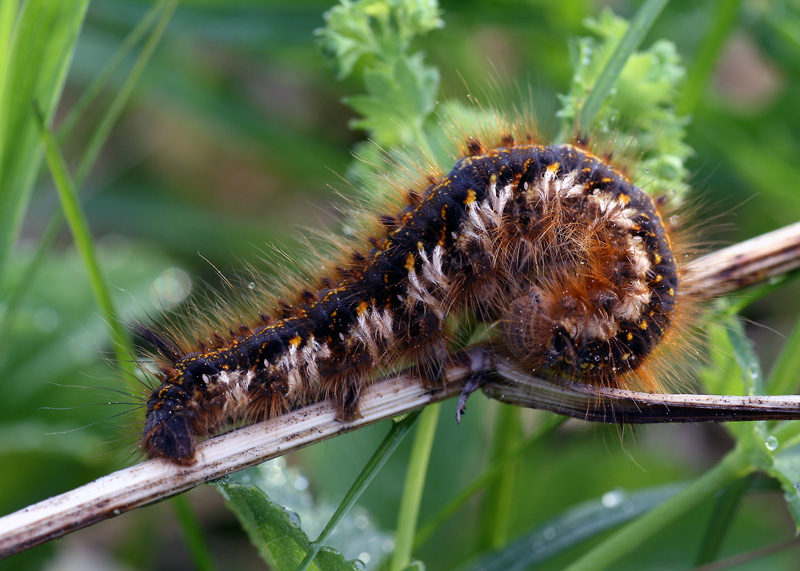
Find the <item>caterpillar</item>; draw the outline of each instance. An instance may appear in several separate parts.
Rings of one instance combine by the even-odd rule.
[[[424,186],[407,191],[406,204],[393,214],[380,216],[381,232],[369,240],[369,249],[358,249],[335,263],[290,302],[279,302],[272,312],[260,312],[254,324],[240,323],[226,335],[214,334],[192,346],[142,324],[135,327],[138,337],[155,349],[159,384],[148,397],[141,447],[149,458],[161,457],[182,465],[193,464],[195,441],[236,422],[255,422],[311,402],[331,398],[342,421],[358,416],[360,395],[377,371],[407,360],[417,366],[431,389],[438,387],[448,359],[449,318],[463,314],[493,325],[490,342],[527,371],[599,385],[657,390],[657,381],[639,371],[669,331],[679,300],[680,273],[668,224],[664,223],[663,201],[652,198],[607,161],[593,155],[584,144],[543,145],[508,131],[490,144],[470,136],[450,172],[429,176]]]

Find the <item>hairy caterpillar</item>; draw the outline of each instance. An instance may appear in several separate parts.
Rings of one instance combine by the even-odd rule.
[[[448,358],[447,317],[468,312],[481,321],[500,323],[491,342],[501,346],[508,356],[531,371],[601,385],[657,389],[654,379],[635,374],[667,332],[679,298],[679,267],[657,202],[610,165],[577,145],[539,145],[509,129],[489,145],[470,137],[460,158],[448,173],[429,177],[427,187],[409,190],[406,205],[392,215],[381,216],[382,234],[370,240],[370,250],[358,250],[329,268],[334,278],[324,274],[290,302],[281,302],[274,313],[261,313],[256,324],[238,324],[227,336],[215,335],[193,347],[144,326],[137,326],[137,335],[157,349],[160,385],[149,396],[142,445],[148,457],[164,457],[182,465],[194,462],[194,441],[236,421],[256,421],[317,400],[332,398],[343,421],[357,415],[361,391],[377,369],[408,359],[419,366],[431,388],[436,387]]]

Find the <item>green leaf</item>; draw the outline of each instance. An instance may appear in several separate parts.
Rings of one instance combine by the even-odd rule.
[[[324,15],[326,26],[317,30],[322,50],[337,70],[337,76],[342,79],[350,75],[356,66],[373,67],[377,61],[390,61],[400,56],[407,50],[412,39],[444,25],[436,2],[429,0],[359,0],[355,2],[343,1]]]
[[[397,145],[422,133],[423,122],[435,108],[435,99],[439,84],[439,72],[434,68],[426,67],[420,54],[399,60],[393,67],[368,68],[363,74],[367,94],[345,98],[345,102],[362,115],[362,119],[354,120],[351,125],[369,132],[371,137],[382,145]]]
[[[222,494],[228,506],[237,517],[254,545],[272,570],[279,571],[295,571],[310,548],[311,543],[290,512],[271,501],[264,492],[254,485],[244,485],[229,480],[215,484]],[[322,549],[308,569],[317,570],[360,571],[357,567],[345,560],[341,554],[329,549]]]
[[[685,487],[681,484],[677,485],[673,484],[634,492],[614,491],[607,493],[601,498],[576,506],[524,535],[501,550],[484,557],[469,567],[469,571],[483,571],[527,569],[536,564],[541,563],[585,540],[641,515],[670,498]]]
[[[780,483],[784,491],[784,496],[789,510],[795,523],[796,528],[800,531],[800,445],[796,445],[786,450],[782,450],[778,453],[774,455],[772,466],[766,471],[772,476],[776,478]],[[779,445],[779,441],[776,440],[774,444]]]
[[[352,127],[366,130],[372,140],[385,147],[403,144],[426,145],[423,128],[424,122],[433,110],[439,87],[439,73],[437,69],[425,65],[422,54],[409,54],[412,38],[442,26],[437,3],[430,0],[343,0],[340,4],[325,15],[326,27],[317,31],[323,52],[330,57],[340,78],[350,75],[356,66],[361,67],[366,94],[347,98],[345,102],[364,117],[352,122]]]
[[[634,178],[646,181],[649,189],[656,193],[666,193],[679,199],[688,191],[685,162],[693,151],[684,141],[687,117],[678,116],[674,109],[685,74],[674,44],[661,39],[644,51],[634,52],[660,10],[660,1],[644,4],[630,25],[609,10],[604,10],[598,19],[587,19],[586,26],[598,37],[579,39],[574,64],[575,69],[569,93],[561,97],[562,107],[558,114],[562,121],[560,140],[565,139],[576,123],[590,139],[598,138],[606,148],[632,148],[642,150],[642,156],[632,168]]]

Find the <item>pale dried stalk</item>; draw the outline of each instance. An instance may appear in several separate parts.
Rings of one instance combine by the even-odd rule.
[[[350,423],[337,422],[332,405],[326,401],[203,442],[198,445],[196,464],[188,467],[178,466],[163,460],[149,460],[99,479],[77,489],[30,506],[0,519],[0,557],[4,557],[138,507],[170,497],[199,484],[383,419],[391,418],[459,394],[467,381],[475,375],[493,377],[482,387],[489,396],[519,405],[550,410],[580,418],[610,422],[689,422],[701,420],[717,420],[725,413],[728,420],[800,418],[800,397],[719,397],[700,395],[654,395],[576,385],[557,385],[519,373],[509,364],[487,350],[479,347],[462,353],[447,368],[445,388],[435,392],[423,388],[418,377],[409,371],[374,383],[365,392],[360,419]],[[695,295],[720,295],[800,268],[800,227],[799,223],[708,255],[691,264],[686,289]]]

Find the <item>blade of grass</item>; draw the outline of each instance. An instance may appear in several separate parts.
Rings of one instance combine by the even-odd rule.
[[[196,516],[192,511],[184,495],[179,495],[172,499],[172,505],[176,512],[180,525],[185,543],[195,569],[202,571],[214,571],[216,568],[212,554],[204,538],[203,533]]]
[[[580,129],[592,126],[604,101],[612,89],[627,61],[640,45],[644,37],[666,4],[668,0],[647,0],[632,19],[628,30],[607,62],[594,87],[587,98],[581,114]]]
[[[67,121],[77,122],[85,109],[78,110],[83,101],[87,106],[95,96],[89,92],[100,90],[118,65],[114,60],[122,61],[132,46],[138,43],[138,38],[152,22],[153,18],[161,11],[161,17],[151,33],[141,53],[114,99],[104,117],[90,138],[90,144],[80,161],[79,171],[74,179],[75,188],[80,188],[96,160],[99,152],[109,136],[112,127],[117,121],[132,92],[162,35],[177,5],[177,0],[161,0],[145,17],[130,34],[109,64],[100,75],[107,75],[102,81],[95,80],[59,129],[59,135],[62,140],[69,132],[73,126],[67,126]],[[0,345],[5,336],[11,332],[18,308],[59,233],[63,222],[61,211],[57,211],[50,220],[31,261],[11,288],[11,293],[6,306],[7,310],[0,325]]]
[[[8,79],[12,48],[12,36],[18,13],[18,0],[7,0],[0,3],[0,125],[7,125],[7,107],[8,87],[9,83]],[[0,158],[3,158],[3,150],[6,138],[0,134]]]
[[[99,94],[106,88],[114,74],[118,71],[122,64],[147,31],[152,27],[157,16],[164,9],[166,2],[162,0],[153,5],[132,31],[126,36],[122,43],[111,58],[93,80],[64,118],[57,130],[57,138],[62,142],[72,131]]]
[[[407,472],[403,494],[398,517],[397,531],[395,548],[389,567],[389,571],[400,571],[410,564],[419,510],[437,423],[441,408],[441,404],[437,403],[423,410],[417,429]]]
[[[743,0],[718,0],[711,22],[710,27],[705,34],[701,45],[694,57],[677,106],[677,114],[682,116],[693,112],[711,75],[720,52],[734,25]]]
[[[9,277],[8,264],[13,245],[17,239],[28,205],[32,188],[41,165],[42,153],[37,125],[30,111],[32,101],[38,101],[48,126],[55,111],[89,0],[28,0],[23,4],[15,23],[3,81],[3,95],[0,102],[3,108],[4,122],[1,132],[0,155],[0,274],[3,286],[7,286]],[[11,13],[12,6],[4,6],[3,10]]]
[[[683,488],[683,484],[672,484],[631,492],[616,491],[606,494],[600,498],[574,506],[533,530],[526,532],[502,549],[484,556],[464,569],[470,571],[519,571],[533,568],[578,544],[632,519],[644,513],[673,496]]]
[[[733,522],[733,518],[741,503],[742,497],[753,481],[753,473],[746,477],[736,481],[726,488],[718,499],[716,503],[694,564],[699,566],[713,561],[718,554],[723,541]]]
[[[163,12],[130,72],[100,124],[92,135],[86,150],[76,170],[75,179],[82,182],[85,178],[95,161],[112,128],[116,123],[121,113],[151,56],[159,42],[178,4],[178,0],[162,0]]]
[[[54,136],[46,126],[44,115],[37,105],[33,105],[38,123],[48,165],[57,190],[63,211],[70,228],[77,249],[86,268],[92,291],[108,327],[118,365],[128,374],[134,375],[133,361],[135,357],[127,330],[119,321],[109,292],[99,264],[86,217],[80,206],[75,187]]]
[[[391,429],[356,479],[333,515],[315,541],[312,542],[311,548],[296,571],[305,571],[316,556],[336,526],[352,507],[402,441],[421,413],[416,411],[397,421],[393,422]]]

